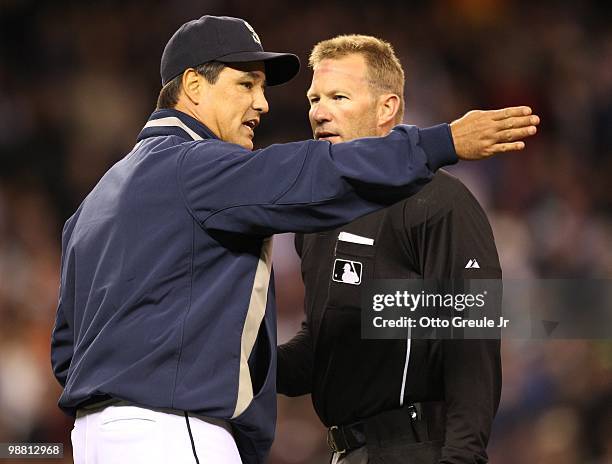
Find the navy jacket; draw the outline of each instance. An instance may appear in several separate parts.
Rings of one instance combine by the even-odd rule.
[[[315,140],[271,146],[254,152],[217,139],[203,124],[176,110],[154,111],[132,151],[104,175],[63,229],[60,299],[52,339],[52,364],[55,375],[64,388],[59,404],[70,415],[83,405],[113,397],[148,407],[173,408],[230,421],[244,463],[263,463],[273,439],[276,410],[276,326],[271,259],[271,235],[289,231],[313,232],[338,226],[409,195],[433,177],[433,170],[456,161],[448,124],[422,130],[409,126],[397,126],[388,137],[357,140],[337,145]]]

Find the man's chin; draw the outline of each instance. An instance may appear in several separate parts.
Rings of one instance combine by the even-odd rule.
[[[239,145],[248,150],[253,150],[254,146],[252,139],[248,138],[241,138],[239,141],[233,142]]]
[[[243,127],[246,129],[246,133],[240,134],[238,143],[243,147],[249,150],[253,150],[254,146],[253,142],[254,136],[255,135],[253,130],[245,126]]]

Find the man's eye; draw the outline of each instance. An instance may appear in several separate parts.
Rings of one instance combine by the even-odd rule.
[[[333,99],[336,100],[348,99],[347,98],[347,97],[343,95],[334,95]]]
[[[319,102],[319,98],[317,97],[311,97],[309,100],[311,107],[314,103],[315,104]]]
[[[245,87],[245,88],[249,90],[253,88],[253,86],[254,86],[252,82],[242,82],[241,85]]]

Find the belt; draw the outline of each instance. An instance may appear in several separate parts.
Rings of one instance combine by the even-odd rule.
[[[366,434],[366,424],[370,419],[365,420],[346,425],[333,426],[328,429],[327,434],[327,441],[328,445],[333,452],[344,453],[361,447],[365,445],[367,441]],[[416,442],[421,441],[415,424],[423,419],[423,409],[421,403],[415,403],[406,407],[414,436]]]
[[[342,453],[364,446],[366,443],[365,426],[365,422],[357,422],[352,424],[341,426],[333,426],[328,429],[327,436],[327,443],[331,450],[335,452]]]
[[[100,412],[106,408],[111,406],[122,407],[134,407],[148,409],[152,411],[168,414],[179,415],[177,416],[185,417],[185,411],[168,408],[155,408],[112,398],[80,407],[75,414],[78,419],[87,415]],[[223,428],[231,434],[233,434],[230,424],[227,420],[205,416],[196,413],[188,412],[189,418],[202,420],[203,421]]]

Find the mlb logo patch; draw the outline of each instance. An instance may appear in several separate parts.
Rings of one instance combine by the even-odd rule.
[[[336,259],[334,263],[332,278],[333,281],[355,285],[359,285],[361,283],[362,271],[362,263],[355,261],[340,259]]]

